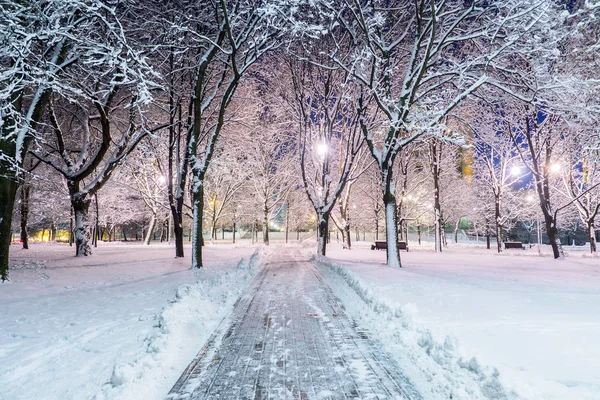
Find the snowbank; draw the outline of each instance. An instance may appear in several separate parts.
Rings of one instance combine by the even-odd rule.
[[[436,341],[430,331],[415,324],[412,317],[416,310],[415,304],[408,304],[401,307],[395,307],[380,301],[362,281],[345,267],[326,258],[316,257],[314,260],[331,285],[335,294],[341,298],[349,314],[363,326],[367,327],[372,337],[385,344],[386,348],[406,370],[406,374],[417,386],[424,399],[519,399],[518,394],[506,390],[498,379],[498,371],[494,368],[481,366],[476,358],[464,359],[458,350],[456,340],[448,336],[443,342]],[[344,286],[351,288],[350,292]]]
[[[600,335],[600,267],[597,258],[577,256],[559,260],[552,260],[529,251],[507,251],[500,255],[484,249],[451,248],[441,254],[422,250],[415,243],[409,253],[402,252],[402,270],[385,266],[385,253],[357,247],[350,251],[342,250],[340,245],[334,244],[328,248],[328,257],[320,261],[321,268],[329,278],[348,287],[348,280],[355,289],[350,290],[368,299],[368,309],[388,307],[390,314],[401,312],[402,320],[393,320],[393,325],[404,324],[401,330],[403,337],[411,333],[418,336],[412,341],[427,343],[429,334],[436,345],[453,344],[453,356],[467,360],[476,359],[478,365],[491,365],[499,371],[498,380],[505,391],[516,392],[521,398],[552,400],[596,400],[600,398],[600,346],[597,339]],[[374,312],[373,319],[388,320]],[[372,326],[378,328],[381,323],[374,321]]]
[[[242,258],[235,271],[227,272],[208,280],[200,280],[194,284],[179,286],[175,297],[169,305],[165,307],[158,317],[154,329],[146,338],[146,352],[134,362],[115,365],[110,380],[94,398],[98,400],[117,399],[163,399],[184,370],[215,329],[232,309],[234,304],[256,272],[257,252],[248,260]]]
[[[32,245],[29,251],[11,247],[11,281],[0,285],[0,392],[0,400],[58,399],[75,400],[96,398],[115,399],[144,399],[163,398],[214,328],[231,310],[231,306],[252,277],[257,264],[256,246],[236,247],[228,245],[208,245],[204,248],[205,268],[197,274],[190,270],[190,248],[186,246],[186,258],[174,258],[173,246],[100,243],[93,256],[82,258],[73,257],[73,249],[66,245]]]

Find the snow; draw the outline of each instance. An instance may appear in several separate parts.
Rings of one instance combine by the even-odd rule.
[[[425,399],[572,399],[591,400],[600,398],[600,313],[600,258],[586,256],[587,248],[566,247],[567,259],[553,261],[550,248],[543,248],[543,257],[537,256],[537,249],[506,251],[500,255],[473,245],[451,247],[436,255],[430,243],[420,247],[412,243],[410,252],[401,252],[403,269],[385,267],[386,252],[369,250],[367,242],[354,242],[351,252],[332,242],[328,247],[328,257],[314,259],[348,314],[390,353]],[[228,321],[233,305],[251,281],[260,262],[255,247],[240,245],[205,246],[206,268],[197,274],[189,269],[190,259],[174,259],[171,245],[100,244],[94,256],[75,258],[69,245],[32,244],[30,251],[11,248],[11,282],[0,285],[0,379],[3,383],[0,399],[162,399],[222,320]],[[353,360],[348,366],[361,382],[376,379],[360,361]],[[332,320],[309,296],[305,302],[326,325]],[[303,250],[314,255],[314,236]],[[316,397],[331,397],[325,390]],[[277,253],[279,248],[261,250]]]
[[[554,261],[551,257],[537,257],[537,249],[508,251],[498,256],[491,250],[474,247],[452,247],[439,254],[411,245],[411,252],[402,252],[402,270],[385,266],[385,252],[368,250],[367,243],[353,243],[353,251],[343,250],[341,244],[331,244],[328,249],[328,257],[316,260],[337,295],[341,297],[351,315],[369,328],[404,365],[411,365],[413,378],[418,382],[418,376],[427,376],[429,380],[437,381],[438,393],[430,393],[426,398],[451,395],[456,398],[590,399],[600,399],[600,314],[600,261],[597,257],[585,257],[585,252],[567,248],[567,259]],[[479,392],[467,384],[469,376],[479,382]],[[430,382],[422,383],[422,390],[432,390]],[[348,283],[354,289],[352,294],[342,288]],[[356,301],[357,293],[367,304]],[[551,251],[549,247],[544,249],[546,256]],[[419,347],[429,356],[424,357]]]
[[[135,399],[162,399],[215,328],[231,310],[234,303],[254,275],[255,247],[219,245],[204,247],[206,266],[199,274],[189,270],[190,258],[174,259],[174,247],[163,245],[126,245],[101,243],[94,256],[73,258],[74,249],[66,245],[32,245],[29,251],[11,248],[11,282],[0,285],[0,379],[3,383],[0,399]]]

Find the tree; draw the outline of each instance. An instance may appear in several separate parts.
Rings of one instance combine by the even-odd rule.
[[[494,204],[493,211],[493,216],[496,228],[497,253],[502,252],[503,236],[503,229],[508,221],[515,216],[516,209],[506,208],[503,203],[505,194],[516,184],[523,181],[528,172],[523,166],[518,152],[514,147],[511,135],[513,127],[511,120],[503,117],[503,111],[500,105],[496,104],[484,105],[473,110],[474,115],[480,115],[476,124],[476,137],[474,141],[476,150],[477,177],[492,195]]]
[[[326,255],[326,246],[329,229],[329,218],[349,179],[357,156],[363,143],[360,133],[354,103],[355,89],[348,74],[336,68],[324,69],[316,67],[313,62],[289,60],[288,66],[293,84],[292,92],[287,98],[298,124],[299,133],[298,144],[302,180],[305,191],[316,213],[318,226],[318,255]]]
[[[204,182],[218,140],[226,121],[228,108],[244,75],[262,56],[278,44],[273,39],[281,35],[283,27],[287,21],[281,19],[277,11],[286,4],[278,2],[269,2],[257,3],[251,0],[243,0],[233,3],[220,0],[200,9],[198,20],[193,13],[188,12],[173,26],[175,35],[190,39],[185,48],[190,55],[189,69],[193,70],[193,84],[190,92],[186,126],[185,153],[177,187],[178,194],[184,190],[187,176],[188,166],[192,176],[192,201],[193,217],[192,268],[202,268],[202,235],[204,200]],[[170,114],[174,116],[174,109]]]
[[[165,171],[162,162],[165,152],[163,137],[158,137],[159,140],[148,138],[142,141],[134,153],[128,158],[124,164],[126,167],[126,173],[122,173],[121,184],[127,188],[133,190],[138,193],[146,207],[150,212],[150,218],[144,241],[145,245],[150,245],[157,223],[160,218],[160,214],[168,209],[168,203],[166,193],[166,182]]]
[[[256,200],[262,212],[263,220],[263,243],[269,245],[269,224],[275,210],[279,210],[285,202],[292,186],[297,183],[297,175],[293,175],[297,162],[297,156],[294,148],[296,144],[291,136],[286,133],[277,131],[286,128],[274,116],[265,111],[258,120],[261,126],[249,134],[248,141],[245,145],[249,175],[249,189],[253,190],[256,196]]]
[[[358,105],[362,132],[380,171],[380,179],[386,217],[387,265],[394,267],[401,267],[397,244],[398,236],[394,170],[396,158],[403,148],[427,136],[439,136],[445,131],[437,126],[458,104],[483,85],[492,81],[486,71],[491,70],[495,59],[508,44],[497,35],[507,18],[522,20],[518,14],[507,16],[507,10],[514,5],[504,7],[499,3],[481,8],[479,2],[448,2],[424,1],[416,3],[402,0],[391,2],[376,1],[360,2],[347,2],[343,11],[335,13],[330,31],[338,45],[330,54],[330,58],[360,82],[362,90]],[[385,124],[369,124],[368,114],[384,120]],[[514,7],[521,16],[526,16],[527,11]],[[481,45],[486,39],[488,45]]]
[[[356,159],[351,168],[348,179],[343,192],[338,202],[339,218],[334,211],[331,215],[332,219],[337,228],[342,234],[343,249],[351,250],[351,224],[350,219],[351,197],[352,189],[360,177],[362,175],[368,170],[372,162],[367,156],[368,150],[366,146],[362,146],[356,155]]]
[[[78,79],[87,74],[86,69],[98,70],[103,65],[121,65],[121,76],[140,81],[146,66],[143,60],[128,44],[117,9],[98,1],[81,1],[65,2],[57,0],[51,0],[35,7],[19,1],[2,2],[0,15],[3,28],[0,38],[1,45],[0,61],[4,70],[0,92],[0,148],[2,155],[0,162],[0,259],[0,274],[3,280],[7,278],[8,258],[8,246],[10,239],[10,224],[19,171],[32,140],[36,137],[49,102],[53,94],[57,97],[78,96],[81,90]],[[140,98],[147,98],[148,86],[138,92]]]
[[[206,209],[210,223],[211,241],[216,240],[217,225],[224,217],[231,216],[235,218],[236,210],[233,204],[237,199],[236,194],[242,190],[247,182],[250,172],[242,164],[244,156],[237,145],[230,145],[225,141],[217,152],[211,168],[208,173],[204,184],[205,188],[204,193],[208,200],[208,205]]]
[[[104,71],[96,77],[92,77],[82,89],[78,104],[63,98],[59,99],[61,109],[57,114],[55,105],[58,95],[52,94],[48,106],[48,119],[52,128],[53,138],[49,136],[33,154],[36,158],[52,167],[65,178],[75,218],[75,232],[76,256],[87,256],[93,254],[89,243],[90,229],[88,212],[92,198],[108,181],[118,165],[150,131],[144,128],[139,114],[138,89],[123,73],[119,67],[109,67],[109,71]],[[115,105],[124,102],[129,103],[128,110],[119,115],[120,108]],[[112,73],[106,82],[106,72]],[[81,147],[76,146],[81,142]]]
[[[552,247],[554,258],[565,258],[557,228],[557,213],[564,207],[555,207],[552,194],[553,194],[551,182],[552,174],[558,170],[561,154],[555,154],[562,136],[558,125],[561,121],[561,116],[554,114],[549,114],[545,109],[526,105],[522,108],[523,112],[517,126],[510,131],[513,141],[523,163],[533,175],[533,182],[546,226],[546,231]]]
[[[569,203],[575,204],[579,217],[587,230],[591,254],[597,252],[595,229],[596,219],[600,212],[600,150],[596,149],[596,137],[588,130],[582,135],[568,135],[565,139],[565,145],[568,149],[565,167],[562,172],[562,179],[564,186],[564,193]]]

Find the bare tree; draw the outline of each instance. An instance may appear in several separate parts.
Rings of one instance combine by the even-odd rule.
[[[524,106],[517,126],[510,133],[523,163],[532,173],[534,185],[546,227],[546,231],[552,247],[554,258],[565,258],[557,228],[557,214],[563,207],[556,207],[553,200],[551,181],[551,174],[557,170],[562,154],[556,154],[555,150],[559,150],[558,146],[561,140],[560,129],[558,125],[561,121],[561,116],[554,114],[550,114],[542,108],[531,106]]]
[[[391,267],[401,267],[397,244],[398,236],[394,170],[396,157],[404,147],[426,136],[439,135],[445,130],[436,128],[446,115],[478,88],[493,80],[484,71],[491,69],[495,58],[510,44],[502,42],[498,33],[507,14],[499,8],[479,7],[479,3],[423,1],[415,3],[402,0],[390,2],[379,1],[345,2],[343,11],[333,13],[331,32],[337,45],[329,57],[361,83],[362,93],[358,106],[361,115],[360,122],[364,137],[380,171],[380,181],[386,215],[387,263]],[[375,115],[385,121],[385,125],[378,124],[374,126],[368,123],[367,115]],[[487,39],[493,46],[480,46],[479,42]],[[526,10],[515,8],[522,15],[527,14]],[[513,20],[519,15],[511,15]]]
[[[32,141],[36,136],[52,93],[67,97],[73,94],[77,96],[81,89],[78,81],[82,76],[79,72],[91,67],[96,70],[108,64],[122,66],[122,77],[142,81],[145,62],[129,45],[116,8],[100,2],[50,0],[35,8],[19,1],[5,1],[0,6],[0,23],[3,27],[0,37],[0,61],[3,72],[0,76],[0,146],[1,153],[0,162],[0,275],[3,280],[7,277],[11,219],[19,173],[24,159]],[[139,94],[146,99],[148,92],[146,86]]]
[[[494,204],[494,211],[493,215],[495,223],[497,252],[502,252],[503,236],[503,229],[508,221],[516,215],[517,210],[504,207],[503,201],[506,194],[516,183],[523,182],[523,178],[530,172],[524,167],[518,152],[514,147],[511,137],[512,124],[510,120],[502,116],[501,106],[494,104],[481,106],[473,113],[480,115],[476,124],[477,130],[477,136],[475,140],[477,168],[479,173],[478,178],[487,188],[493,196]]]
[[[595,148],[597,138],[588,129],[584,134],[576,135],[568,135],[565,139],[567,150],[567,158],[562,174],[565,197],[576,207],[579,217],[587,230],[591,254],[597,252],[596,238],[596,219],[600,212],[600,150]]]
[[[317,216],[318,230],[318,254],[325,256],[327,239],[329,231],[329,218],[349,179],[358,153],[363,143],[360,133],[354,102],[355,90],[348,74],[335,68],[327,69],[318,68],[310,61],[290,61],[288,65],[293,84],[293,94],[288,98],[299,124],[299,147],[301,172],[304,188]]]

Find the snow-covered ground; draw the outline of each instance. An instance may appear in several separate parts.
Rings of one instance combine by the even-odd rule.
[[[479,366],[484,365],[498,368],[502,386],[526,399],[600,399],[600,264],[600,258],[586,257],[586,249],[566,248],[571,257],[556,261],[548,256],[549,249],[543,249],[544,257],[538,257],[536,249],[508,251],[499,256],[491,250],[466,246],[450,248],[441,255],[414,245],[409,253],[401,252],[403,269],[393,269],[385,266],[385,252],[368,250],[367,243],[358,243],[351,251],[343,250],[339,244],[330,244],[327,257],[319,263],[328,275],[342,277],[332,284],[350,283],[375,310],[387,307],[400,317],[394,322],[387,320],[378,325],[364,315],[365,310],[346,303],[350,313],[367,323],[373,324],[372,330],[388,330],[391,336],[396,329],[401,337],[416,335],[415,341],[448,369],[465,362],[474,372],[489,371]],[[440,346],[432,346],[428,339],[428,331]],[[491,398],[505,398],[503,393],[495,392]]]
[[[328,257],[317,262],[352,317],[364,324],[396,354],[409,376],[414,377],[421,388],[429,388],[432,398],[484,398],[497,399],[598,400],[600,394],[600,258],[587,256],[586,248],[567,248],[568,258],[555,262],[546,247],[541,258],[536,249],[507,251],[500,256],[482,248],[467,245],[450,248],[441,255],[431,251],[427,245],[402,253],[403,270],[385,267],[385,252],[368,250],[368,243],[358,243],[348,252],[335,243],[328,246]],[[205,247],[206,268],[198,275],[188,269],[189,259],[173,259],[173,248],[165,245],[101,244],[93,257],[75,259],[69,246],[40,244],[27,251],[11,248],[11,282],[0,285],[0,399],[162,399],[223,318],[229,314],[236,299],[247,286],[261,261],[255,256],[257,248],[246,245],[217,245]],[[309,240],[306,251],[314,254],[314,240]]]
[[[254,274],[256,247],[218,245],[205,247],[206,268],[197,275],[189,270],[189,257],[175,260],[173,247],[159,245],[101,244],[95,255],[85,258],[73,258],[74,249],[64,245],[33,245],[27,252],[16,247],[11,248],[11,281],[0,285],[0,400],[37,399],[162,399],[221,320],[231,311],[233,304]]]

